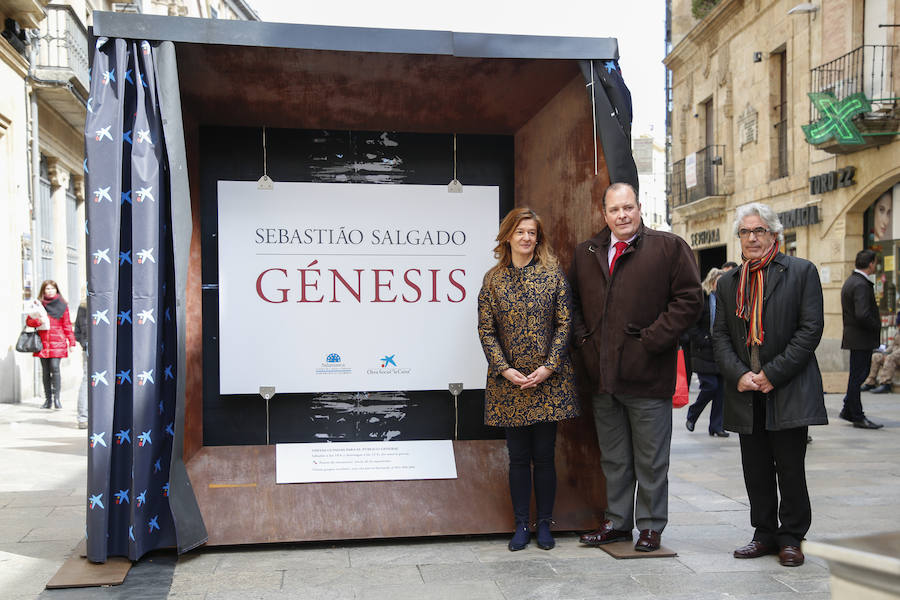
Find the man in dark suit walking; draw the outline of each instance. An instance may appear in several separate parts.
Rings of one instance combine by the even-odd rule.
[[[876,254],[871,250],[865,249],[856,254],[855,268],[843,285],[841,291],[841,300],[843,324],[842,348],[850,350],[850,369],[847,390],[839,417],[853,423],[854,427],[866,429],[877,429],[883,426],[870,421],[864,414],[861,402],[860,389],[869,371],[873,351],[879,344],[881,324],[873,289],[875,285],[868,279],[876,270]]]

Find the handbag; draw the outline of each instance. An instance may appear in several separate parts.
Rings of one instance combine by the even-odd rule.
[[[44,348],[39,333],[36,329],[25,326],[19,336],[15,347],[16,351],[24,353],[38,353]]]
[[[673,408],[680,408],[688,404],[689,400],[689,392],[683,350],[679,349],[677,355],[677,374],[675,392],[673,396]]]

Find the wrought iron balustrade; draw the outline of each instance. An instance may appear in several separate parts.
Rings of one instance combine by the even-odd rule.
[[[689,159],[682,159],[673,164],[671,180],[671,189],[672,207],[678,207],[702,198],[713,196],[724,195],[721,182],[724,165],[724,145],[710,145],[696,152],[693,169]]]
[[[873,112],[892,109],[895,105],[898,94],[894,91],[893,58],[897,46],[889,45],[864,45],[832,61],[811,69],[811,92],[828,92],[834,95],[837,100],[841,100],[862,91],[872,105]],[[815,103],[810,102],[810,124],[825,116],[820,113]]]

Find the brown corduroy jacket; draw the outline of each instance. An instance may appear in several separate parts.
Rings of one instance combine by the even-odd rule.
[[[646,228],[642,223],[635,239],[618,260],[611,277],[608,265],[610,231],[608,227],[576,247],[569,276],[573,297],[573,344],[580,351],[594,390],[606,393],[656,398],[671,398],[675,385],[678,336],[696,322],[703,305],[698,266],[692,252],[684,240],[673,234]]]

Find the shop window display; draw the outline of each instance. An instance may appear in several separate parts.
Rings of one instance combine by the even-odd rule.
[[[882,318],[882,342],[888,342],[896,330],[898,297],[896,269],[898,265],[897,251],[900,247],[896,238],[900,230],[900,224],[894,222],[900,217],[900,207],[896,207],[897,199],[900,199],[900,184],[896,184],[879,195],[865,213],[866,246],[877,253],[877,269],[875,275],[875,295]]]

